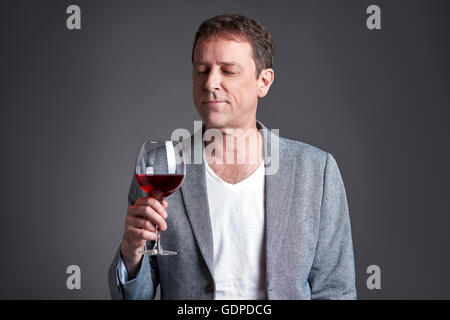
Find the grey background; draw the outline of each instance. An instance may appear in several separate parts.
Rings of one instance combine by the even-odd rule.
[[[449,79],[448,4],[443,1],[86,1],[0,1],[1,41],[1,166],[0,299],[108,299],[107,270],[122,237],[128,189],[139,141],[144,138],[167,139],[175,128],[193,129],[193,120],[199,119],[193,104],[190,55],[194,33],[203,19],[225,12],[237,12],[249,15],[268,27],[276,42],[275,81],[268,96],[259,102],[258,119],[270,128],[279,128],[282,136],[312,144],[333,154],[339,164],[348,195],[355,251],[358,295],[360,299],[450,299],[450,278],[448,186],[449,177]],[[69,31],[66,27],[66,7],[77,3],[82,9],[82,31]],[[366,8],[371,4],[380,5],[382,12],[382,30],[371,31],[366,28]],[[65,269],[72,264],[80,265],[82,271],[81,290],[67,290]],[[366,268],[372,264],[380,265],[382,274],[381,290],[368,290]]]

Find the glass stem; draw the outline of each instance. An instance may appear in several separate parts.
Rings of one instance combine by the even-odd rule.
[[[153,248],[154,251],[162,251],[161,244],[160,246],[160,241],[159,230],[158,225],[155,226],[156,230],[156,237],[155,244]]]
[[[155,228],[156,238],[155,243],[153,249],[153,251],[162,252],[163,250],[160,243],[160,234],[158,225],[156,223]],[[158,198],[158,200],[162,205],[163,201],[162,203],[163,200],[159,200]]]

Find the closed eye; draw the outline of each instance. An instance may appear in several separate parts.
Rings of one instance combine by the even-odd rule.
[[[225,74],[230,75],[236,74],[236,72],[229,71],[225,70],[221,71]],[[205,74],[209,73],[209,70],[204,70],[206,71],[196,71],[196,74],[201,75],[201,74]]]

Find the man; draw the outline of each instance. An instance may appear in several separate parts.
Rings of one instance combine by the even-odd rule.
[[[277,137],[274,133],[260,135],[265,126],[255,118],[258,100],[266,95],[274,79],[272,66],[274,50],[272,37],[259,23],[245,16],[225,14],[204,21],[197,32],[192,52],[193,68],[193,94],[195,106],[203,121],[202,134],[214,129],[220,134],[213,151],[203,153],[203,161],[199,164],[189,164],[182,188],[161,203],[143,193],[133,178],[131,186],[123,240],[109,271],[109,282],[112,299],[152,299],[159,284],[162,299],[356,299],[353,249],[348,208],[344,186],[335,160],[330,154],[308,144]],[[164,232],[161,240],[163,247],[179,252],[177,256],[148,257],[138,252],[155,240],[155,224]],[[268,174],[267,152],[277,145],[278,164],[277,170]],[[191,146],[190,156],[195,148],[195,138],[186,143]],[[244,131],[249,140],[239,139]],[[200,147],[207,149],[213,140]],[[238,158],[243,161],[219,161]]]

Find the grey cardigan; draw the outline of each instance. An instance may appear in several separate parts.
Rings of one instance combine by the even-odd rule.
[[[266,287],[268,299],[356,299],[354,260],[349,213],[345,189],[338,166],[332,155],[308,144],[279,137],[267,129],[261,122],[257,121],[257,126],[263,134],[266,154],[265,165],[268,169],[267,152],[275,145],[279,146],[279,165],[276,174],[265,175],[265,221]],[[204,163],[187,165],[185,179],[181,188],[166,199],[169,203],[167,223],[168,227],[163,233],[161,243],[164,249],[178,251],[178,256],[149,257],[145,255],[136,278],[122,285],[118,277],[118,267],[120,259],[120,248],[116,253],[108,273],[110,291],[112,299],[153,299],[159,283],[162,299],[214,299],[213,244],[206,188]],[[145,196],[133,176],[129,194],[129,205],[134,204],[137,199]],[[190,153],[194,150],[194,134],[186,144],[191,146]]]

